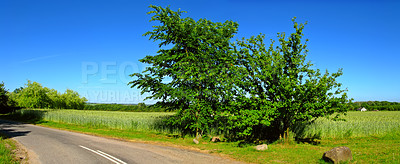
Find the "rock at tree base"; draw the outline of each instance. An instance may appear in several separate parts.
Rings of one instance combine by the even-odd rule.
[[[340,162],[348,161],[353,159],[351,151],[348,147],[343,146],[341,147],[336,147],[332,149],[331,150],[324,153],[322,159],[328,162],[332,162],[336,164]]]
[[[268,148],[267,144],[261,144],[263,145],[259,145],[255,146],[255,149],[261,151],[269,149]]]
[[[214,142],[220,142],[222,140],[218,137],[212,137],[211,141]]]
[[[193,141],[195,144],[199,144],[199,141],[195,139],[193,139]]]

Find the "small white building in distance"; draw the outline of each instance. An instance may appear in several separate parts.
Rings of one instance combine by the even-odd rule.
[[[359,111],[363,112],[367,111],[367,109],[363,107],[361,107],[356,110]]]

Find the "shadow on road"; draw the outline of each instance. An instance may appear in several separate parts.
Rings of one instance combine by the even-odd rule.
[[[22,123],[12,121],[2,120],[0,118],[0,133],[4,135],[5,135],[6,138],[11,138],[20,136],[24,136],[31,132],[32,131],[22,130],[18,130],[19,128],[23,128],[24,126],[24,124]]]
[[[0,115],[0,119],[17,121],[31,124],[35,124],[45,122],[43,119],[44,116],[47,111],[40,110],[24,109],[20,109],[22,110],[17,110],[13,112],[5,114]]]

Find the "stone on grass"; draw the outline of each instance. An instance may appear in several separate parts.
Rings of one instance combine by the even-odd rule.
[[[199,144],[199,141],[195,138],[194,137],[193,141],[195,144]]]
[[[212,137],[211,141],[214,142],[220,142],[222,140],[218,137]]]
[[[269,149],[268,148],[267,144],[261,144],[263,145],[259,145],[255,146],[255,149],[261,151]]]
[[[328,151],[323,154],[323,160],[324,160],[328,162],[334,162],[332,163],[336,164],[340,162],[343,162],[348,161],[353,159],[351,151],[348,147],[344,146],[340,147],[336,147]]]

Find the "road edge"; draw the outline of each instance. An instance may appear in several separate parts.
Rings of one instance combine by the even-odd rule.
[[[99,137],[110,139],[127,142],[138,143],[149,144],[159,146],[171,147],[174,148],[181,149],[189,151],[192,151],[218,157],[225,159],[242,163],[249,163],[243,161],[232,158],[225,154],[217,153],[211,151],[213,150],[204,150],[194,147],[183,145],[179,145],[171,143],[166,142],[150,141],[145,141],[138,139],[126,139],[98,134],[94,133],[87,132],[83,132],[69,129],[62,128],[49,126],[40,124],[35,124],[24,122],[17,121],[1,118],[1,120],[4,120],[17,123],[26,124],[47,128],[66,131],[71,132],[82,134]],[[28,154],[29,160],[31,160],[32,164],[36,164],[40,163],[36,154],[36,153],[31,150],[27,148],[22,144],[18,142],[21,145],[27,150]]]
[[[16,151],[23,151],[20,153],[24,153],[25,155],[24,159],[23,159],[19,162],[22,164],[40,164],[38,157],[35,152],[25,147],[26,146],[22,144],[17,140],[13,138],[9,138],[12,139],[14,141],[16,148],[16,149],[20,149]]]

